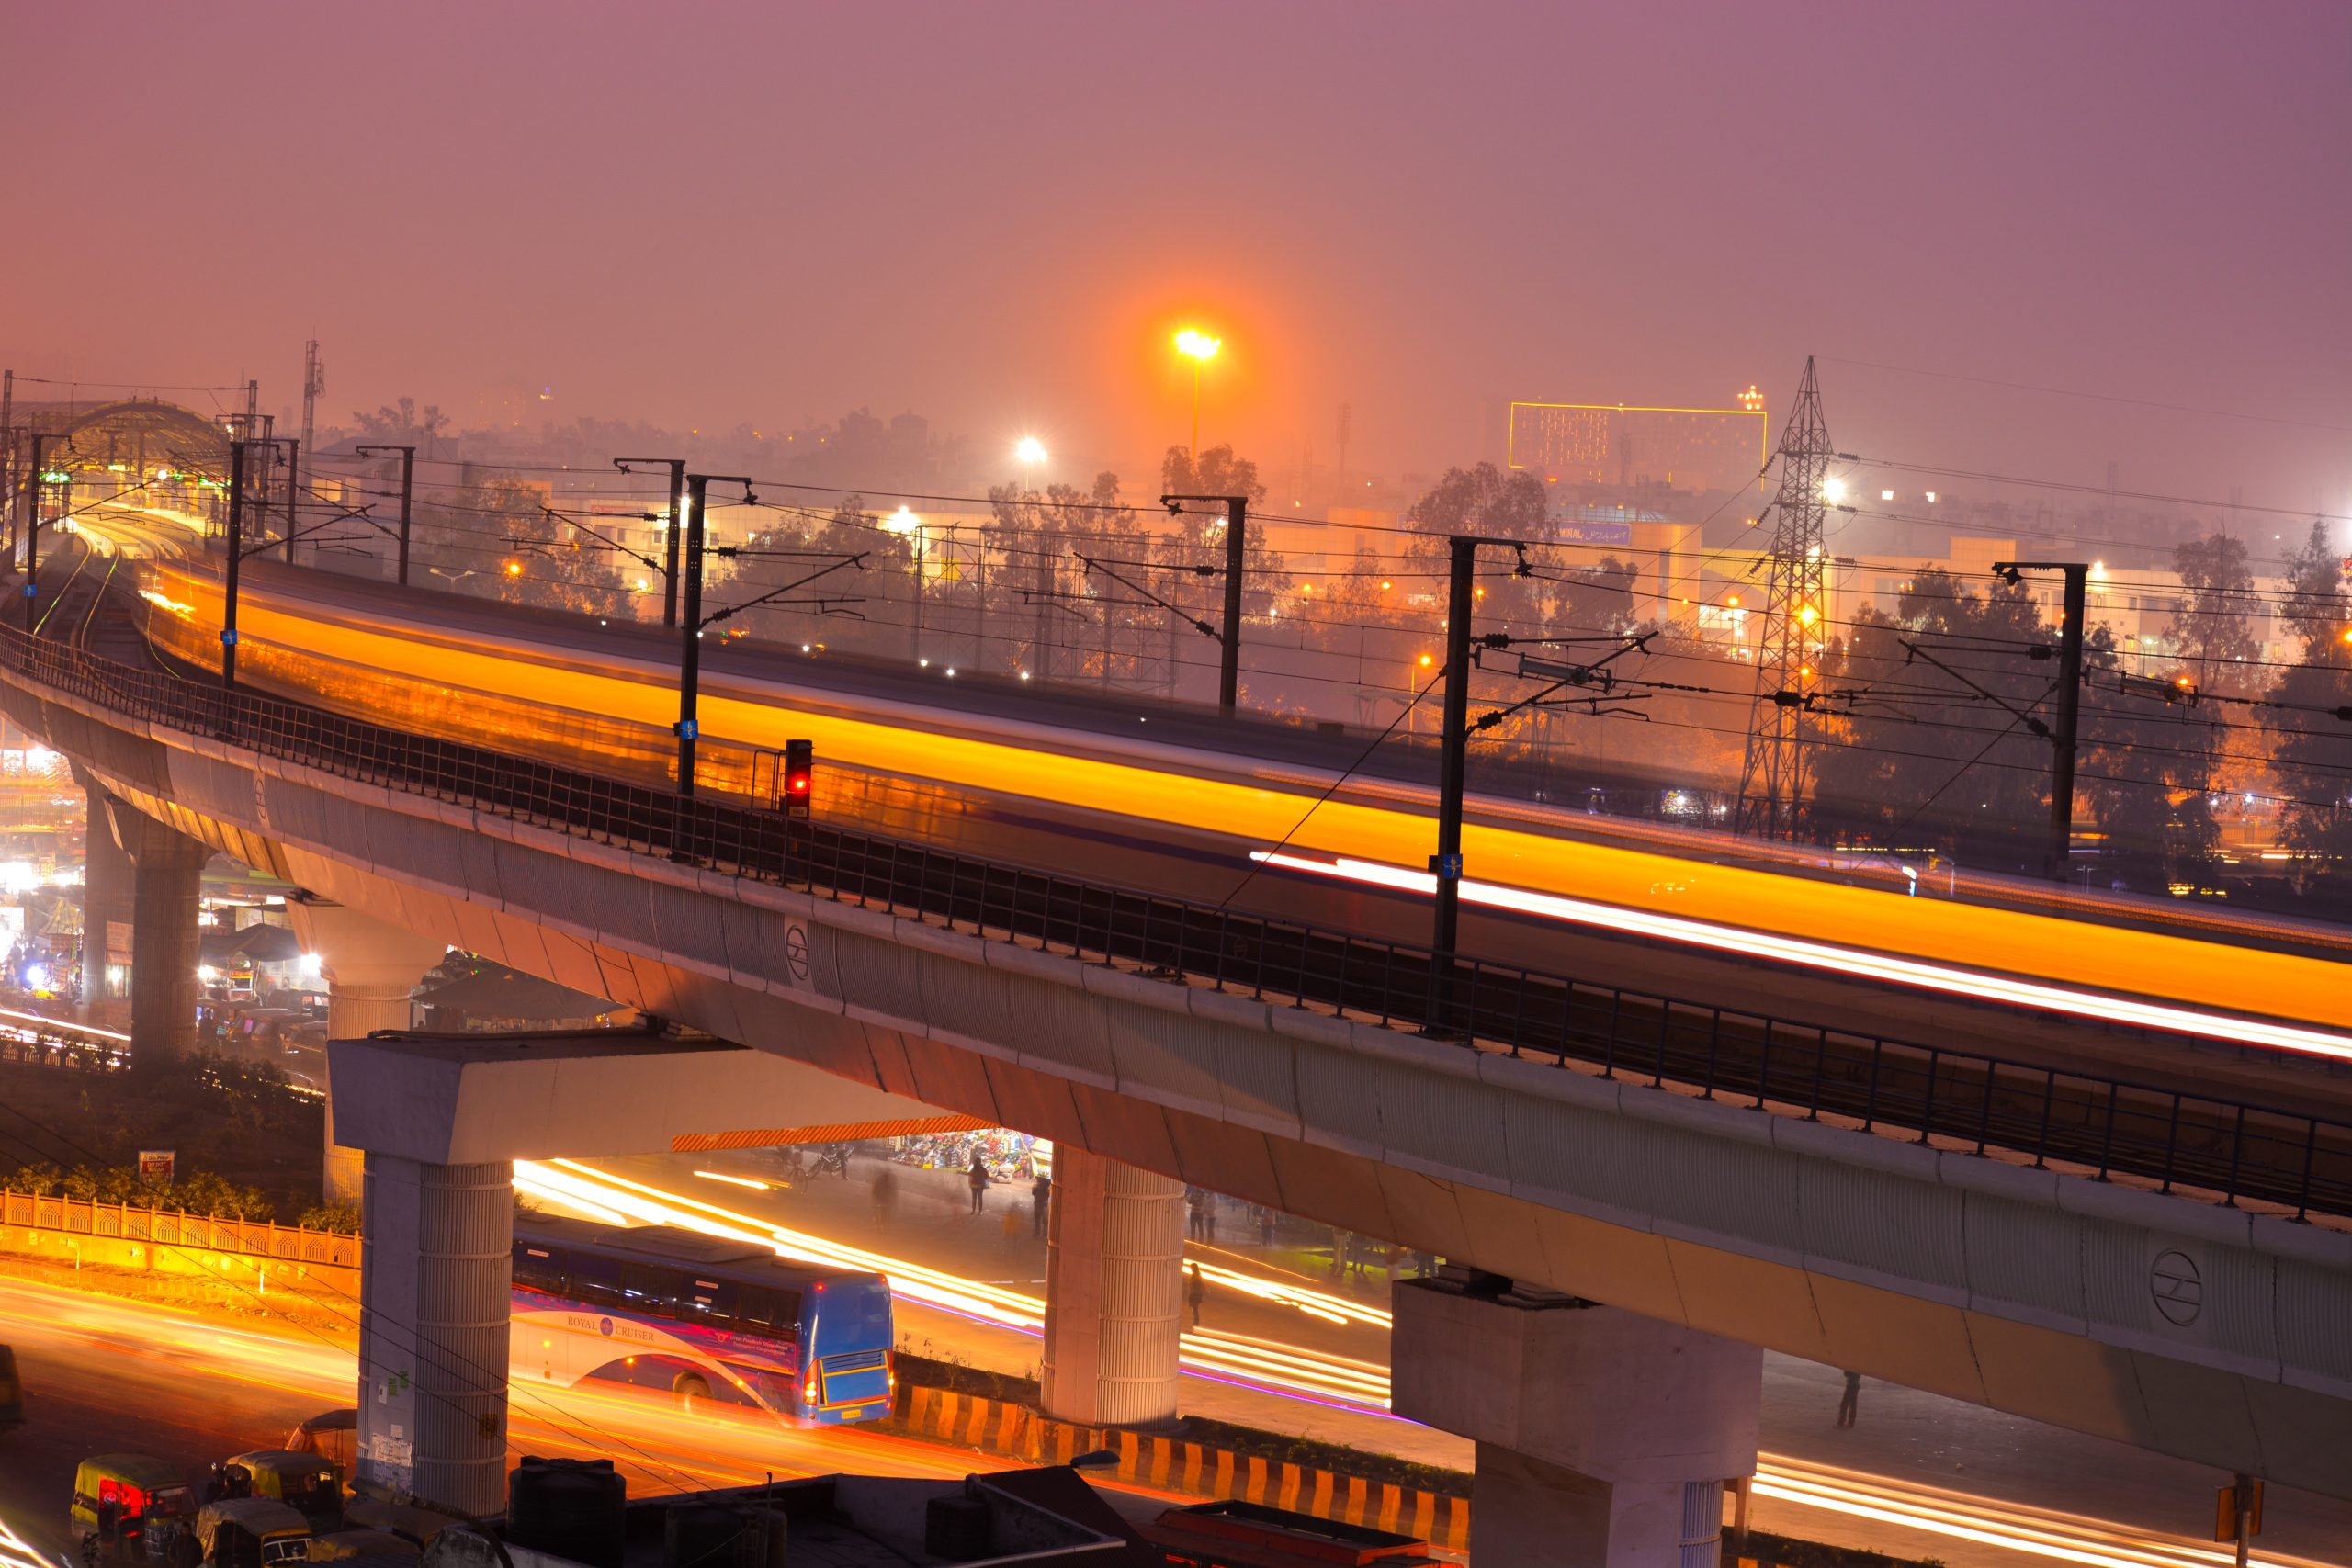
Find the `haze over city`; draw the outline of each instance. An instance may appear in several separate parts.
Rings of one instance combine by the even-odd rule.
[[[1037,433],[1075,473],[1147,473],[1182,429],[1190,382],[1164,350],[1169,331],[1205,321],[1225,339],[1204,426],[1275,473],[1335,456],[1337,406],[1352,404],[1351,466],[1391,475],[1500,457],[1509,400],[1723,405],[1753,382],[1778,417],[1806,354],[1823,355],[1831,427],[1844,448],[2095,484],[2115,460],[2128,489],[2352,511],[2352,309],[2335,276],[2352,239],[2340,171],[2352,118],[2335,78],[2352,44],[2352,16],[2335,4],[1889,6],[1204,6],[786,7],[727,2],[662,12],[596,5],[23,8],[6,25],[20,72],[0,117],[47,213],[106,214],[74,243],[43,232],[4,262],[20,374],[212,384],[255,377],[280,407],[313,335],[329,352],[334,414],[410,395],[471,426],[584,415],[681,429],[794,428],[857,407],[918,412],[986,454]],[[1895,374],[1857,361],[2143,400],[2108,403]]]

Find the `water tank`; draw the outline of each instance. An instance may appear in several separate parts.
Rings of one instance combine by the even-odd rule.
[[[786,1559],[786,1516],[758,1507],[686,1500],[671,1506],[664,1513],[663,1568],[783,1568]]]
[[[510,1542],[568,1559],[593,1568],[621,1568],[627,1497],[626,1482],[608,1459],[582,1460],[526,1456],[510,1474],[505,1534]]]
[[[991,1554],[992,1525],[989,1508],[984,1501],[967,1493],[959,1492],[929,1499],[925,1511],[925,1551],[931,1555],[956,1562],[984,1558]]]

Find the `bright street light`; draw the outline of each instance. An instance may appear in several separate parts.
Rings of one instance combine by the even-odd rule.
[[[1034,467],[1047,461],[1048,452],[1042,441],[1035,436],[1024,436],[1018,441],[1014,449],[1016,459],[1023,463]]]
[[[1192,329],[1187,329],[1176,334],[1175,344],[1178,352],[1204,362],[1215,356],[1221,346],[1221,340],[1208,336]]]
[[[1174,344],[1177,352],[1193,360],[1193,432],[1191,452],[1196,472],[1199,449],[1199,425],[1201,375],[1202,367],[1221,349],[1221,339],[1209,336],[1194,329],[1188,328],[1175,334]]]

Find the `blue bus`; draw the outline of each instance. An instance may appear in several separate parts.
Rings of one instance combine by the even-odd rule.
[[[793,1424],[843,1424],[889,1416],[895,1389],[893,1315],[888,1280],[876,1272],[789,1263],[761,1246],[664,1227],[616,1228],[577,1220],[533,1215],[517,1220],[513,1250],[511,1373],[516,1384],[568,1387],[590,1378],[665,1388],[689,1410],[715,1404],[750,1404]]]

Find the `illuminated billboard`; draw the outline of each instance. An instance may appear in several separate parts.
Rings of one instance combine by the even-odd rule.
[[[1560,482],[1615,484],[1664,483],[1674,489],[1699,492],[1737,489],[1756,481],[1769,455],[1769,419],[1761,408],[1710,409],[1513,402],[1510,409],[1508,464]]]

